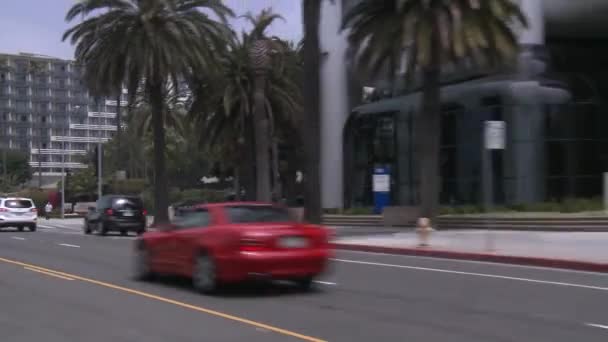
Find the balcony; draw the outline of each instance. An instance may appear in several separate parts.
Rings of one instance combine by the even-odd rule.
[[[117,130],[117,126],[113,125],[102,125],[82,124],[70,124],[70,129],[79,130],[87,130],[108,131],[115,131]]]
[[[52,155],[84,155],[88,154],[86,150],[75,150],[53,149],[42,149],[32,148],[30,152],[31,154]]]
[[[110,140],[109,138],[97,137],[86,137],[64,136],[51,136],[51,141],[56,142],[65,142],[86,143],[105,143],[109,141]]]
[[[28,164],[33,168],[40,168],[38,167],[47,168],[61,168],[62,166],[68,169],[84,169],[88,168],[88,165],[80,163],[74,162],[67,162],[63,163],[59,162],[41,162],[33,161]]]

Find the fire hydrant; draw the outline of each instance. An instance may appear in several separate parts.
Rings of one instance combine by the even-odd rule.
[[[419,246],[421,247],[425,247],[429,246],[428,239],[429,241],[430,234],[435,230],[431,227],[431,223],[429,218],[422,217],[417,220],[417,226],[416,231],[418,235],[419,242]]]

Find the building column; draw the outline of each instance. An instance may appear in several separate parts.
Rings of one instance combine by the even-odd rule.
[[[528,21],[528,28],[520,28],[519,35],[519,42],[521,46],[521,52],[518,59],[518,70],[522,78],[528,78],[545,72],[547,62],[543,54],[545,42],[545,19],[542,0],[519,0],[521,9]]]
[[[321,203],[323,208],[342,208],[344,204],[343,163],[343,130],[350,111],[349,105],[346,54],[348,45],[344,34],[340,34],[341,17],[341,1],[333,2],[325,1],[322,6],[319,37],[323,56],[321,63],[321,87],[322,91],[321,98],[321,153],[320,157],[321,195]]]

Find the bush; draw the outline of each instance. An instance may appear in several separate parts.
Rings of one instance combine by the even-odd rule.
[[[128,179],[124,180],[112,180],[109,185],[110,192],[118,194],[135,195],[140,195],[146,188],[146,183],[144,179]]]
[[[604,209],[603,202],[599,199],[581,199],[569,198],[571,199],[566,199],[561,203],[561,207],[560,211],[565,213],[569,213],[589,211],[598,211]]]
[[[589,211],[599,211],[604,209],[603,205],[603,201],[599,198],[583,199],[585,198],[568,198],[570,199],[565,199],[561,202],[555,201],[542,202],[526,204],[515,204],[505,207],[493,207],[489,212],[551,212],[574,213]],[[468,214],[483,213],[484,211],[482,207],[470,205],[466,205],[462,206],[456,206],[452,207],[448,206],[440,208],[440,215],[449,215]]]
[[[50,192],[37,189],[25,189],[14,194],[15,197],[21,197],[28,198],[32,199],[34,203],[39,210],[42,210],[46,204],[49,200],[50,196]]]
[[[170,188],[169,193],[169,205],[174,205],[186,201],[192,201],[200,203],[210,203],[226,201],[226,193],[223,191],[204,189],[188,189],[181,191],[177,188]],[[141,195],[145,207],[149,213],[153,214],[155,213],[153,189],[146,189]]]
[[[352,208],[344,209],[343,214],[348,215],[371,215],[374,213],[374,209],[371,207],[354,207]]]

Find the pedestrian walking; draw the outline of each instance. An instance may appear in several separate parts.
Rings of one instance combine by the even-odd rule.
[[[45,216],[46,220],[49,220],[50,216],[50,212],[51,213],[53,209],[53,205],[49,202],[48,201],[44,208],[45,210]]]

